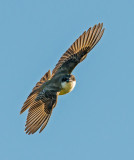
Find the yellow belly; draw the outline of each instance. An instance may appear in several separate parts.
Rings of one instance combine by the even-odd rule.
[[[74,89],[76,82],[74,81],[72,82],[65,82],[62,84],[62,88],[59,94],[59,95],[63,95],[68,93],[72,91]]]

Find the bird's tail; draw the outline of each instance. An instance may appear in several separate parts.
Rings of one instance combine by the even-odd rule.
[[[41,79],[39,82],[37,82],[36,86],[35,86],[30,94],[27,99],[24,103],[22,108],[21,109],[20,114],[21,114],[31,106],[35,103],[35,100],[37,96],[41,90],[41,88],[42,84],[49,80],[51,77],[51,71],[49,70]]]

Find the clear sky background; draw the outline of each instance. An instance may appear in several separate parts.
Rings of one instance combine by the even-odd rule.
[[[33,160],[37,160],[41,159],[46,160],[108,160],[134,160],[134,37],[134,0],[128,0],[65,0],[50,1],[48,0],[1,0],[0,3],[0,100],[1,104],[0,119],[0,160],[25,160],[29,159]],[[59,97],[57,106],[54,110],[49,122],[46,128],[41,134],[37,133],[29,136],[24,133],[24,128],[27,112],[21,115],[19,113],[22,106],[27,97],[36,83],[49,69],[53,69],[60,57],[80,35],[91,26],[100,22],[103,22],[106,29],[104,34],[101,40],[82,63],[74,70],[73,74],[75,75],[77,82],[75,89],[69,94]]]

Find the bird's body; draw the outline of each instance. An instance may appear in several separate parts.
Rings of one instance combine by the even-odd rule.
[[[50,70],[46,73],[36,85],[28,97],[23,106],[20,113],[22,113],[27,109],[29,108],[29,110],[27,118],[25,131],[29,134],[33,134],[34,133],[41,127],[40,132],[45,128],[52,113],[53,108],[55,107],[57,103],[57,99],[59,95],[63,95],[68,93],[72,91],[76,84],[76,82],[75,78],[71,73],[76,66],[85,59],[89,51],[96,45],[103,35],[104,29],[102,29],[103,25],[104,24],[99,24],[90,29],[86,32],[84,32],[62,56],[56,66],[52,72],[52,75]]]

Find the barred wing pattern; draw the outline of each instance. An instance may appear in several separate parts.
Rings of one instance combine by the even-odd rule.
[[[61,72],[66,74],[70,74],[74,68],[75,68],[77,64],[83,61],[86,57],[88,52],[92,50],[97,43],[98,43],[102,36],[104,32],[104,29],[102,29],[103,25],[103,23],[99,24],[94,26],[93,28],[89,28],[87,32],[85,31],[72,45],[62,56],[56,66],[53,70],[52,72],[52,76],[54,76],[56,74],[61,73]]]
[[[35,133],[41,126],[40,132],[44,129],[47,124],[52,113],[53,108],[56,106],[57,100],[58,95],[56,91],[44,91],[41,86],[52,77],[51,76],[50,69],[41,79],[36,85],[33,89],[32,91],[25,102],[20,112],[21,115],[25,110],[29,108],[27,119],[25,127],[26,127],[25,130],[27,134],[31,134]]]
[[[20,114],[21,114],[31,106],[34,104],[36,98],[40,91],[40,86],[44,83],[51,78],[51,74],[50,69],[41,79],[39,82],[37,82],[36,86],[35,86],[30,94],[27,99],[24,103],[22,108],[21,109]]]
[[[56,92],[46,91],[48,92],[46,92],[39,97],[38,98],[37,102],[34,103],[30,108],[28,112],[27,120],[26,123],[25,128],[26,126],[25,130],[27,134],[31,134],[35,133],[41,126],[41,128],[39,132],[43,132],[42,131],[46,126],[52,113],[53,108],[56,106],[57,102],[57,98],[58,96]]]

